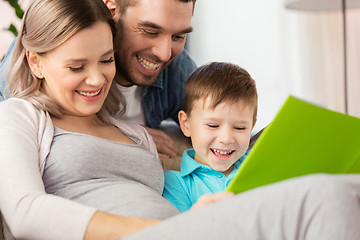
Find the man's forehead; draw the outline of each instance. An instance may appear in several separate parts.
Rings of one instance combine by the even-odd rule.
[[[192,13],[192,2],[183,2],[179,0],[138,0],[136,5],[132,6],[129,6],[126,12],[122,17],[129,17],[133,23],[151,25],[158,26],[155,28],[162,28],[165,30],[170,30],[176,32],[182,32],[186,33],[192,31],[191,23]]]
[[[151,8],[151,4],[153,5],[159,3],[161,4],[161,2],[173,2],[179,4],[187,4],[191,5],[191,9],[192,13],[194,9],[195,0],[123,0],[119,0],[119,2],[123,2],[124,3],[119,5],[121,6],[121,5],[127,9],[133,7],[144,7]]]

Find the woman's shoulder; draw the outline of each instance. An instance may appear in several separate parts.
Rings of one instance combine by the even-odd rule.
[[[10,121],[14,118],[25,118],[30,119],[36,121],[45,121],[49,120],[49,114],[37,108],[30,102],[24,99],[18,98],[10,98],[1,102],[0,103],[0,119],[4,118]]]
[[[54,131],[52,122],[50,116],[47,112],[38,109],[30,102],[26,100],[18,98],[11,98],[4,101],[0,102],[0,131],[2,134],[0,138],[0,142],[5,142],[18,141],[18,145],[28,143],[25,141],[30,140],[39,144],[39,166],[42,170],[45,158],[49,151]],[[20,139],[22,143],[19,143]]]
[[[7,106],[22,105],[27,106],[25,105],[32,104],[26,100],[25,99],[12,97],[13,98],[10,98],[0,102],[0,106]]]
[[[1,111],[5,111],[9,109],[18,110],[16,109],[21,109],[25,110],[25,109],[34,111],[35,110],[36,110],[35,106],[33,106],[33,104],[26,100],[21,98],[17,98],[13,97],[0,102],[0,109]]]
[[[10,126],[21,129],[26,129],[40,132],[42,135],[44,132],[48,132],[48,129],[52,130],[53,128],[52,122],[49,113],[39,109],[30,102],[24,99],[18,98],[11,98],[4,101],[0,102],[0,126]]]

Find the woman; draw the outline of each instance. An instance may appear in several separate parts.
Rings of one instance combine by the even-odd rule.
[[[54,0],[50,1],[38,0],[33,3],[24,16],[22,29],[16,43],[9,84],[13,97],[1,104],[1,114],[7,118],[2,118],[1,125],[6,126],[6,130],[2,129],[0,149],[6,160],[0,164],[8,170],[0,174],[6,180],[1,180],[1,211],[13,234],[20,238],[49,239],[82,239],[85,232],[93,238],[96,232],[106,235],[106,228],[111,228],[111,221],[117,224],[117,233],[130,232],[136,227],[127,227],[127,223],[137,222],[142,227],[155,223],[155,220],[146,220],[109,215],[95,209],[100,209],[114,214],[148,217],[162,219],[178,213],[161,195],[163,187],[162,169],[158,159],[155,145],[143,128],[116,121],[111,117],[119,111],[121,95],[112,84],[115,72],[113,41],[115,36],[115,27],[110,12],[101,0]],[[141,214],[129,212],[122,206],[134,203]],[[154,211],[161,206],[167,206],[165,211]],[[81,205],[63,198],[75,200],[86,205]],[[138,163],[132,167],[129,163],[135,159]],[[132,181],[126,181],[127,175],[131,175]],[[102,198],[107,193],[106,201]],[[107,219],[104,225],[103,218]]]
[[[10,92],[15,97],[0,103],[0,210],[9,228],[6,233],[22,239],[112,239],[135,233],[128,239],[213,239],[242,237],[246,239],[294,239],[294,234],[319,237],[340,236],[344,239],[358,239],[360,229],[352,226],[360,221],[360,215],[351,186],[359,186],[358,180],[344,177],[336,181],[329,177],[318,176],[286,182],[272,186],[258,189],[201,209],[172,217],[179,212],[161,196],[163,189],[163,173],[153,141],[143,128],[118,121],[112,118],[119,110],[120,95],[112,84],[115,73],[114,52],[113,43],[115,35],[114,25],[110,13],[101,0],[35,0],[24,16],[22,28],[15,47],[13,58],[13,67],[9,79]],[[197,207],[229,196],[225,194],[204,197]],[[160,219],[170,218],[171,219],[158,223]],[[139,230],[157,224],[140,232]],[[347,231],[337,232],[339,228]]]

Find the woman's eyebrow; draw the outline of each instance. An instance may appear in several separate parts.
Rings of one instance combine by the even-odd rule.
[[[65,62],[74,63],[80,62],[84,62],[88,61],[88,59],[82,58],[72,58],[74,59],[69,59]],[[111,49],[105,52],[105,53],[101,55],[101,57],[106,56],[115,52],[113,51],[115,50]]]
[[[115,52],[113,49],[111,49],[109,50],[102,55],[103,56],[105,56],[111,54]]]

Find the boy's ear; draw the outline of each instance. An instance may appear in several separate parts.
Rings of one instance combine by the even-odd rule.
[[[253,123],[252,126],[251,130],[253,130],[254,127],[257,121],[257,118],[256,118]]]
[[[178,118],[181,129],[183,133],[186,137],[190,137],[190,126],[189,119],[186,113],[182,110],[180,110],[178,114]]]
[[[28,64],[33,74],[40,79],[44,78],[44,77],[42,73],[42,67],[41,60],[40,56],[36,53],[28,51],[26,51],[26,56]]]
[[[103,1],[110,11],[112,15],[112,17],[114,17],[116,13],[116,11],[118,7],[116,0],[103,0]]]

